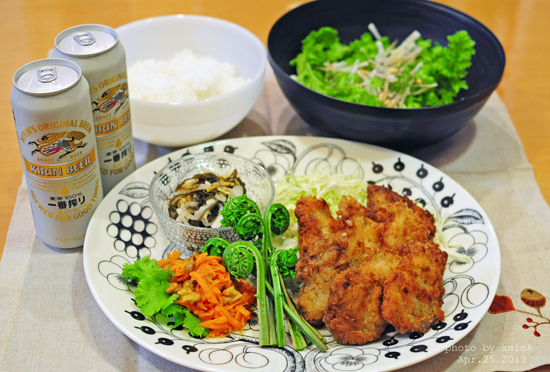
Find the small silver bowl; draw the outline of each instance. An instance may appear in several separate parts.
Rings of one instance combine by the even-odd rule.
[[[214,228],[204,227],[197,227],[178,222],[170,217],[168,209],[168,202],[174,195],[174,191],[179,184],[186,179],[192,177],[196,174],[210,171],[221,175],[225,175],[237,168],[238,175],[245,184],[247,196],[258,204],[259,209],[263,211],[273,202],[275,189],[273,181],[265,169],[261,166],[245,158],[233,154],[212,152],[206,153],[185,155],[177,161],[173,161],[157,172],[150,185],[149,192],[149,199],[167,238],[176,248],[193,251],[200,250],[209,238],[218,237],[234,242],[240,239],[231,227]]]

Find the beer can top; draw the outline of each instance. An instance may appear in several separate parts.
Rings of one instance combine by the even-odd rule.
[[[13,78],[13,83],[16,88],[26,94],[41,96],[42,95],[53,95],[68,90],[77,84],[81,78],[82,74],[80,67],[75,63],[71,61],[63,59],[50,58],[35,61],[27,64],[16,71]]]
[[[118,36],[115,30],[107,26],[92,24],[75,26],[63,31],[55,38],[55,48],[60,52],[69,56],[85,58],[95,56],[106,52],[115,47],[118,42]]]

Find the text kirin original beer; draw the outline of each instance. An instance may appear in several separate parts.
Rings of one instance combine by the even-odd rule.
[[[109,27],[101,25],[80,25],[68,29],[60,33],[55,39],[55,48],[52,53],[52,57],[68,59],[78,64],[90,86],[90,91],[101,174],[105,195],[120,181],[135,170],[134,144],[132,130],[127,73],[126,58],[124,49],[115,30]]]
[[[45,244],[59,248],[73,248],[82,246],[90,219],[103,197],[103,192],[96,146],[93,117],[90,107],[89,94],[89,86],[78,65],[68,60],[56,59],[45,59],[29,63],[21,68],[14,74],[11,101],[18,140],[22,157],[24,171],[37,235]]]

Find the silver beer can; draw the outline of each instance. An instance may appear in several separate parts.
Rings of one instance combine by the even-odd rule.
[[[90,86],[90,91],[102,181],[105,195],[124,178],[136,169],[128,85],[126,58],[124,49],[115,30],[109,27],[101,25],[80,25],[68,29],[60,33],[55,39],[55,48],[52,53],[52,57],[68,59],[78,64]]]
[[[80,67],[71,61],[60,59],[44,59],[32,62],[22,67],[14,74],[11,95],[11,103],[36,232],[39,238],[49,246],[60,248],[73,248],[82,246],[87,228],[93,213],[103,198],[103,191],[99,167],[94,130],[93,116],[90,108],[89,93],[89,85],[82,75]]]

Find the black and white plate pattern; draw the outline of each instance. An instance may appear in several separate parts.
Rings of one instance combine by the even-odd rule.
[[[91,220],[84,245],[84,265],[87,281],[96,301],[107,316],[123,333],[142,346],[168,360],[195,369],[213,371],[307,371],[330,372],[342,371],[393,370],[417,363],[436,355],[460,340],[476,326],[487,311],[496,292],[500,274],[500,253],[497,238],[488,217],[471,195],[445,174],[428,164],[407,155],[374,146],[329,138],[282,136],[268,136],[224,140],[198,145],[171,153],[143,166],[119,184],[105,197]],[[300,175],[330,164],[337,172],[348,173],[360,168],[365,181],[387,186],[429,209],[434,215],[449,249],[461,254],[463,258],[449,258],[444,280],[446,291],[444,300],[445,322],[436,324],[426,334],[412,333],[402,335],[389,327],[378,341],[361,346],[347,346],[336,343],[328,331],[324,330],[330,349],[322,354],[314,347],[298,352],[291,348],[260,348],[257,343],[257,324],[251,321],[243,333],[223,339],[195,339],[182,329],[171,329],[168,320],[160,315],[152,318],[143,316],[135,305],[132,290],[121,278],[122,266],[146,255],[159,260],[171,248],[148,202],[148,186],[154,175],[169,162],[189,154],[209,151],[230,152],[252,159],[265,167],[275,180],[290,172]]]

